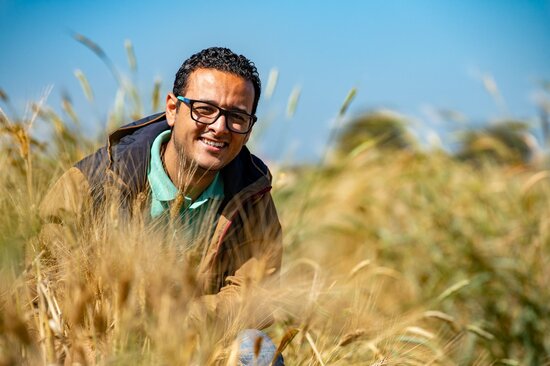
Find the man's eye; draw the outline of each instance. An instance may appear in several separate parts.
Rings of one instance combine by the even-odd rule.
[[[203,115],[207,116],[214,115],[217,113],[217,109],[215,107],[206,105],[201,105],[203,106],[195,106],[195,112],[201,115]]]
[[[243,124],[247,122],[249,118],[246,116],[242,114],[238,113],[232,113],[231,115],[231,119],[236,123]]]

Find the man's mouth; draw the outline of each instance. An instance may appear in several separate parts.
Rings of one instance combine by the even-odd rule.
[[[219,142],[211,140],[205,138],[201,138],[200,140],[207,145],[210,146],[217,148],[222,148],[226,146],[228,144],[225,142]]]

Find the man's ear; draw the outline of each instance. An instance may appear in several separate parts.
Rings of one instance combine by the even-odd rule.
[[[166,119],[168,124],[171,128],[174,126],[176,118],[177,110],[177,99],[173,93],[168,93],[166,97]]]

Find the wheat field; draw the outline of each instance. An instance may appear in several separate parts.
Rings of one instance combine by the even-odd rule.
[[[69,229],[51,259],[36,242],[44,226],[37,215],[41,199],[63,171],[102,144],[102,140],[85,136],[69,99],[64,99],[61,116],[43,101],[34,104],[23,118],[1,114],[0,157],[4,171],[0,178],[0,263],[0,365],[38,364],[163,365],[236,365],[235,338],[254,312],[266,306],[275,306],[274,323],[266,330],[282,352],[288,365],[550,365],[550,252],[550,174],[543,164],[462,160],[442,150],[423,151],[415,148],[386,148],[376,141],[330,155],[317,165],[275,166],[273,194],[284,231],[284,256],[280,283],[245,287],[239,306],[225,318],[193,322],[190,316],[195,295],[194,249],[184,248],[172,237],[137,220],[124,224],[114,215],[104,224]],[[129,120],[141,110],[137,97],[135,105],[123,110],[114,109],[109,121],[111,127]],[[33,138],[37,123],[51,132],[48,138]],[[158,85],[152,95],[152,107],[158,106]],[[85,75],[78,75],[86,92]]]

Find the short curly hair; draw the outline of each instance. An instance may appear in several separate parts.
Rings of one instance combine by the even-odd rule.
[[[216,47],[212,47],[203,50],[193,55],[183,63],[176,74],[173,89],[174,95],[185,95],[188,79],[192,72],[200,68],[213,69],[234,74],[252,82],[254,89],[254,101],[251,114],[255,114],[260,96],[261,92],[261,83],[257,69],[254,63],[242,55],[237,55],[228,48]]]

